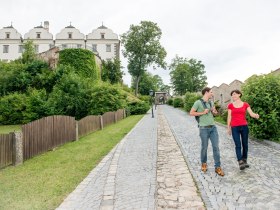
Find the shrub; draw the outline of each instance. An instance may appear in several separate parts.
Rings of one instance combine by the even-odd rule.
[[[173,99],[171,97],[169,100],[168,98],[167,104],[169,105],[173,105]]]
[[[259,139],[263,139],[276,140],[280,141],[280,117],[279,119],[280,113],[280,76],[266,75],[260,76],[254,76],[250,77],[242,87],[243,95],[243,100],[249,103],[253,112],[258,113],[261,117],[257,120],[250,117],[249,116],[248,120],[250,131],[253,136]]]
[[[149,104],[147,102],[141,101],[137,101],[139,102],[133,102],[128,104],[128,110],[131,115],[143,114],[147,113],[147,112],[150,108]]]
[[[26,98],[27,98],[25,94],[14,93],[5,96],[0,99],[0,123],[4,125],[21,124],[22,124],[23,114],[26,109]]]
[[[93,106],[92,101],[92,91],[93,93],[92,87],[88,84],[88,80],[80,77],[74,73],[64,74],[60,81],[60,82],[55,85],[51,94],[50,95],[47,103],[49,107],[49,115],[66,115],[76,117],[78,120],[88,115]]]
[[[140,95],[139,98],[140,100],[144,101],[149,104],[151,104],[151,99],[152,101],[151,96],[144,95]],[[154,100],[154,99],[153,98],[153,100]]]
[[[49,108],[47,105],[47,94],[45,90],[46,89],[38,90],[29,88],[26,95],[26,108],[24,112],[23,113],[23,118],[22,123],[27,123],[41,118],[47,116],[49,111],[48,112]]]
[[[191,109],[195,101],[200,99],[202,96],[200,94],[188,92],[185,95],[184,108],[188,113]]]
[[[183,99],[181,98],[175,98],[173,102],[173,106],[176,108],[179,107],[183,107]]]
[[[90,114],[95,115],[102,114],[106,112],[113,111],[117,111],[117,110],[125,107],[127,103],[126,101],[127,95],[121,89],[116,86],[111,86],[113,85],[105,83],[101,83],[92,88],[91,101]]]

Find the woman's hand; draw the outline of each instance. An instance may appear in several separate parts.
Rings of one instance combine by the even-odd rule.
[[[254,112],[254,116],[252,116],[256,119],[259,119],[259,115],[255,113]]]
[[[228,135],[231,135],[232,131],[231,133],[231,128],[227,128],[227,131]]]

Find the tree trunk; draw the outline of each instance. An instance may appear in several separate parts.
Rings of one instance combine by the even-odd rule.
[[[140,80],[140,76],[137,76],[135,86],[135,96],[139,95],[138,94],[138,88]]]

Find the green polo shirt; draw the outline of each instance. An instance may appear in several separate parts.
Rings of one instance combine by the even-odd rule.
[[[212,112],[210,110],[211,108],[209,103],[211,103],[213,108],[213,102],[209,101],[208,102],[207,104],[206,102],[206,106],[207,106],[209,110],[208,114],[205,114],[198,117],[200,117],[199,122],[199,126],[205,126],[212,125],[216,124],[214,122],[214,118]],[[204,111],[204,107],[201,101],[199,100],[197,100],[194,104],[192,108],[193,109],[197,111],[198,112],[202,112]]]

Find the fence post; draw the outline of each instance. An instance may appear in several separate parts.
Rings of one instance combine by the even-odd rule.
[[[126,109],[123,109],[123,119],[126,118]]]
[[[23,163],[23,143],[22,132],[14,132],[13,135],[13,149],[12,162],[14,166],[15,166],[19,165]]]
[[[98,116],[100,117],[100,127],[102,131],[103,129],[103,119],[102,115]]]
[[[117,111],[115,111],[114,114],[114,123],[118,122],[117,121]]]
[[[76,141],[80,140],[79,139],[79,127],[78,129],[79,125],[78,127],[78,121],[74,121],[76,122],[75,126],[76,136]]]

